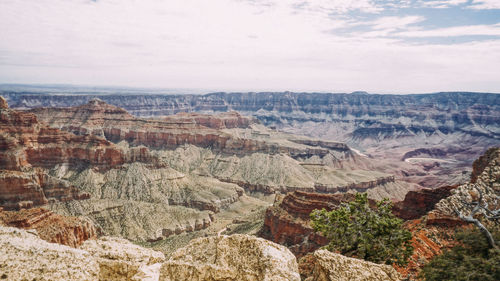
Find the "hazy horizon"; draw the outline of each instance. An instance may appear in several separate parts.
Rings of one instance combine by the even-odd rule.
[[[352,92],[357,91],[386,94],[434,93],[443,91],[500,92],[500,0],[386,0],[382,1],[362,0],[221,0],[211,1],[179,0],[166,1],[154,0],[139,1],[127,0],[70,0],[0,1],[0,59],[0,84],[60,84],[91,87],[121,87],[190,90],[199,92],[236,91]]]

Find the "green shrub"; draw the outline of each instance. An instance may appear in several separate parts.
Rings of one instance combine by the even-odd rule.
[[[490,248],[488,243],[484,235],[479,230],[475,230],[458,233],[456,238],[460,244],[454,247],[450,250],[446,250],[440,255],[436,257],[426,264],[420,274],[421,279],[432,281],[435,280],[451,280],[464,281],[469,280],[492,281],[496,281],[500,280],[500,252],[498,249]],[[500,231],[497,230],[492,232],[496,239],[494,240],[499,241],[500,237]]]
[[[310,214],[314,230],[322,233],[330,241],[326,248],[331,251],[337,251],[344,255],[359,258],[378,263],[405,265],[413,252],[413,248],[410,241],[412,236],[410,232],[402,227],[403,221],[393,215],[391,211],[392,205],[389,200],[385,199],[377,203],[376,208],[370,208],[366,194],[357,193],[354,201],[341,205],[338,209],[330,211],[322,210],[315,210]]]

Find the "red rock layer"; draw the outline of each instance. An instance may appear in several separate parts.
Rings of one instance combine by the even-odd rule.
[[[223,113],[215,115],[209,115],[189,113],[180,113],[160,119],[142,119],[133,117],[124,110],[96,99],[82,106],[67,108],[41,108],[30,110],[39,118],[52,126],[80,135],[94,135],[103,136],[108,140],[116,143],[124,140],[133,146],[143,145],[150,148],[159,149],[174,149],[181,145],[188,144],[209,148],[227,153],[241,155],[255,152],[274,153],[286,153],[294,157],[308,157],[314,155],[322,157],[330,153],[328,149],[320,146],[304,148],[287,147],[269,143],[259,140],[244,138],[238,138],[226,133],[221,129],[232,128],[247,128],[256,121],[251,118],[243,117],[235,112]],[[346,146],[335,145],[333,148],[345,150]]]
[[[68,200],[88,198],[88,194],[80,194],[76,188],[64,181],[56,179],[45,174],[44,169],[50,169],[57,165],[65,165],[76,168],[89,166],[99,169],[108,169],[120,166],[130,158],[141,159],[145,157],[146,152],[139,150],[130,155],[126,155],[113,144],[101,138],[91,135],[79,136],[53,128],[39,122],[34,114],[9,109],[3,101],[0,111],[0,204],[7,209],[13,209],[28,208],[33,206],[45,204],[50,200],[68,201]]]
[[[393,209],[393,214],[403,219],[408,220],[417,219],[428,213],[430,211],[434,209],[435,204],[439,202],[442,199],[447,197],[451,195],[451,190],[455,189],[458,186],[445,186],[440,188],[432,189],[422,189],[414,191],[409,191],[406,195],[404,200],[399,202],[395,202]]]
[[[444,249],[453,247],[457,243],[454,239],[454,235],[457,230],[461,228],[463,229],[470,226],[461,223],[459,226],[453,224],[449,225],[441,223],[436,224],[433,220],[427,220],[427,216],[423,218],[409,221],[405,223],[405,227],[412,232],[412,239],[411,241],[414,248],[413,254],[410,258],[407,266],[403,267],[394,266],[399,273],[405,278],[411,280],[415,280],[422,267],[434,257],[442,253]]]
[[[298,257],[300,257],[329,243],[326,238],[314,232],[310,224],[309,215],[312,210],[317,209],[323,209],[332,210],[336,208],[343,202],[348,202],[355,197],[351,194],[324,194],[296,191],[284,196],[279,203],[275,202],[274,206],[267,208],[264,225],[261,235],[264,238],[286,246]]]
[[[243,128],[247,128],[253,123],[258,122],[251,118],[243,117],[238,112],[232,111],[233,112],[221,113],[216,115],[212,115],[195,113],[188,113],[182,112],[171,116],[167,116],[164,120],[171,122],[177,121],[189,124],[189,123],[193,123],[209,128],[220,130],[220,129]]]
[[[62,216],[41,208],[33,208],[33,209],[17,211],[0,211],[0,223],[7,226],[16,227],[26,229],[35,229],[40,237],[48,242],[57,243],[74,247],[78,247],[86,240],[91,239],[95,239],[97,231],[92,222],[74,217]]]

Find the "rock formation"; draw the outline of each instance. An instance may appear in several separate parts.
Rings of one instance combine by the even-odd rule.
[[[374,280],[372,281],[400,280],[400,277],[397,271],[391,266],[378,264],[358,259],[346,257],[326,250],[316,250],[307,261],[309,263],[307,267],[311,268],[310,276],[305,279],[307,281],[350,281],[361,280],[365,281]],[[302,265],[301,266],[306,267],[306,265]]]
[[[248,281],[253,280],[272,281],[299,281],[300,277],[298,271],[297,262],[293,254],[285,247],[256,237],[244,235],[233,235],[231,236],[217,236],[197,239],[190,242],[189,245],[176,251],[167,262],[162,265],[160,279],[165,281],[184,280],[188,281],[193,280],[235,280]]]
[[[448,223],[448,221],[436,221],[428,218],[428,216],[424,216],[423,218],[408,221],[405,223],[405,227],[412,232],[412,246],[414,247],[414,251],[407,265],[403,267],[395,266],[396,270],[404,277],[410,280],[416,280],[418,274],[423,266],[436,256],[442,253],[443,249],[448,249],[457,244],[454,238],[456,231],[468,227],[463,224]]]
[[[403,219],[408,220],[417,219],[428,213],[430,211],[434,209],[436,203],[445,198],[451,195],[451,191],[458,186],[444,186],[439,188],[431,189],[427,188],[413,191],[409,191],[406,195],[404,200],[395,203],[392,210],[395,215]]]
[[[81,105],[98,96],[106,102],[123,108],[136,116],[159,116],[173,114],[180,112],[199,112],[206,111],[217,112],[235,110],[247,115],[256,117],[264,124],[289,132],[332,141],[343,142],[377,159],[388,159],[376,167],[382,171],[399,174],[400,178],[430,188],[447,185],[462,184],[464,179],[461,171],[470,169],[471,159],[475,159],[484,152],[484,148],[499,144],[498,125],[500,121],[499,94],[456,92],[410,95],[340,94],[275,92],[255,93],[214,93],[203,95],[162,95],[142,93],[125,95],[115,94],[64,95],[47,93],[25,92],[5,92],[4,94],[14,107],[27,108],[55,106],[62,107]]]
[[[117,280],[158,280],[160,265],[164,260],[164,254],[136,246],[125,240],[112,238],[104,238],[100,240],[89,240],[84,243],[81,248],[77,249],[62,245],[47,242],[39,238],[36,233],[9,227],[0,227],[0,278],[7,280],[104,280],[108,281]]]
[[[161,253],[135,245],[124,239],[109,237],[103,237],[98,240],[88,240],[79,248],[87,252],[96,260],[99,265],[99,280],[158,280],[159,276],[160,264],[165,261],[165,256]]]
[[[430,213],[436,217],[442,216],[457,217],[456,211],[460,211],[465,216],[470,216],[473,206],[465,206],[462,202],[467,202],[471,203],[477,201],[480,196],[479,192],[482,192],[482,204],[491,210],[496,210],[500,209],[500,200],[497,199],[500,197],[500,148],[491,148],[482,156],[474,162],[474,168],[472,173],[471,182],[460,186],[452,191],[452,195],[439,201],[436,205],[435,210]],[[483,211],[479,212],[484,214]]]
[[[9,108],[8,103],[5,99],[4,97],[0,96],[0,109],[7,109]]]
[[[309,215],[312,210],[317,209],[323,209],[332,210],[336,208],[343,202],[348,202],[355,197],[351,194],[338,194],[340,195],[312,193],[296,191],[288,194],[283,198],[276,200],[273,206],[267,209],[263,228],[260,234],[263,237],[272,241],[287,246],[298,258],[327,244],[328,240],[320,234],[316,233],[310,225],[310,220]]]
[[[97,169],[109,169],[123,164],[125,160],[124,153],[106,140],[93,136],[78,136],[52,128],[38,121],[35,115],[14,110],[5,107],[0,110],[0,204],[6,209],[16,209],[46,204],[51,200],[66,201],[76,199],[87,199],[88,195],[80,193],[78,189],[68,182],[49,175],[45,170],[60,165],[76,168],[91,166]]]
[[[250,128],[252,124],[257,124],[256,120],[242,116],[236,112],[221,113],[216,115],[182,113],[157,119],[142,119],[134,117],[121,108],[110,105],[98,99],[93,99],[85,105],[67,108],[37,108],[30,111],[43,121],[54,127],[80,135],[94,135],[101,136],[112,142],[126,141],[132,146],[143,145],[150,148],[159,149],[174,149],[181,145],[188,144],[209,148],[213,150],[231,154],[243,155],[256,152],[271,153],[286,153],[295,158],[300,157],[309,157],[315,155],[323,157],[333,150],[343,151],[346,155],[350,157],[350,149],[345,144],[331,145],[326,149],[316,145],[310,146],[306,145],[307,141],[300,145],[295,141],[295,145],[291,144],[271,142],[268,132],[260,132]],[[252,133],[248,136],[236,135],[226,129],[245,129]]]
[[[95,239],[97,235],[97,231],[94,225],[90,220],[82,218],[63,216],[59,215],[47,210],[39,208],[17,211],[0,211],[0,225],[10,226],[19,228],[36,230],[38,236],[42,239],[52,243],[56,243],[73,247],[78,247],[85,241],[89,239]]]

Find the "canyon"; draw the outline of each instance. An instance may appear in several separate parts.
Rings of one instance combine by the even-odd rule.
[[[213,114],[186,113],[154,118],[139,118],[118,107],[110,105],[99,99],[92,99],[87,104],[66,108],[38,108],[26,111],[12,110],[4,100],[0,131],[3,137],[0,198],[5,209],[15,210],[39,206],[61,215],[82,217],[91,220],[100,234],[118,236],[141,242],[154,242],[184,233],[213,234],[224,228],[220,223],[214,224],[222,212],[239,202],[254,213],[263,213],[275,194],[298,190],[330,193],[352,191],[366,191],[374,198],[388,197],[401,199],[413,186],[386,173],[370,170],[370,159],[356,153],[343,143],[317,140],[281,132],[265,127],[256,119],[233,112]]]
[[[499,145],[500,131],[500,97],[496,93],[444,92],[431,94],[391,95],[369,94],[365,92],[345,93],[296,93],[292,92],[228,93],[221,92],[198,95],[187,94],[183,95],[136,93],[131,92],[126,94],[77,91],[63,88],[43,91],[33,91],[5,89],[0,94],[5,96],[14,108],[27,109],[42,107],[65,107],[82,105],[97,97],[110,104],[123,108],[135,116],[145,117],[171,115],[181,112],[220,112],[237,111],[244,115],[256,118],[263,124],[281,131],[331,141],[345,143],[355,151],[378,160],[374,168],[394,175],[401,179],[420,186],[432,188],[441,186],[461,184],[467,181],[472,161],[481,155],[487,147]]]
[[[401,276],[414,279],[423,265],[443,250],[454,245],[452,237],[456,229],[469,227],[455,215],[454,211],[461,200],[471,200],[477,197],[473,188],[480,187],[490,205],[495,207],[494,195],[498,193],[499,149],[487,147],[500,146],[500,100],[496,94],[468,93],[444,93],[402,96],[398,95],[298,93],[216,93],[201,95],[144,95],[130,94],[6,92],[0,90],[0,228],[0,240],[9,245],[8,239],[32,241],[29,247],[41,247],[57,252],[61,249],[47,242],[69,246],[51,257],[55,260],[73,255],[90,260],[89,271],[74,269],[92,280],[119,280],[126,270],[129,276],[157,276],[151,280],[173,280],[180,275],[219,280],[214,276],[236,276],[240,279],[300,280],[299,274],[306,280],[337,280],[331,273],[352,263],[354,269],[345,274],[353,278],[363,272],[383,279],[398,280]],[[309,213],[315,209],[333,209],[353,199],[355,192],[367,192],[371,204],[383,198],[390,198],[394,203],[393,214],[406,221],[405,227],[413,233],[413,244],[416,250],[408,266],[393,269],[323,252],[319,248],[328,242],[309,225]],[[114,247],[141,252],[134,262],[122,255],[114,262],[102,250],[114,251]],[[273,262],[242,265],[240,261],[257,257]],[[156,257],[144,265],[144,255]],[[263,268],[273,277],[258,275]],[[225,259],[220,252],[242,260]],[[280,252],[278,260],[267,253]],[[202,250],[215,256],[199,256]],[[235,253],[244,248],[242,257]],[[249,267],[241,272],[233,269]]]

